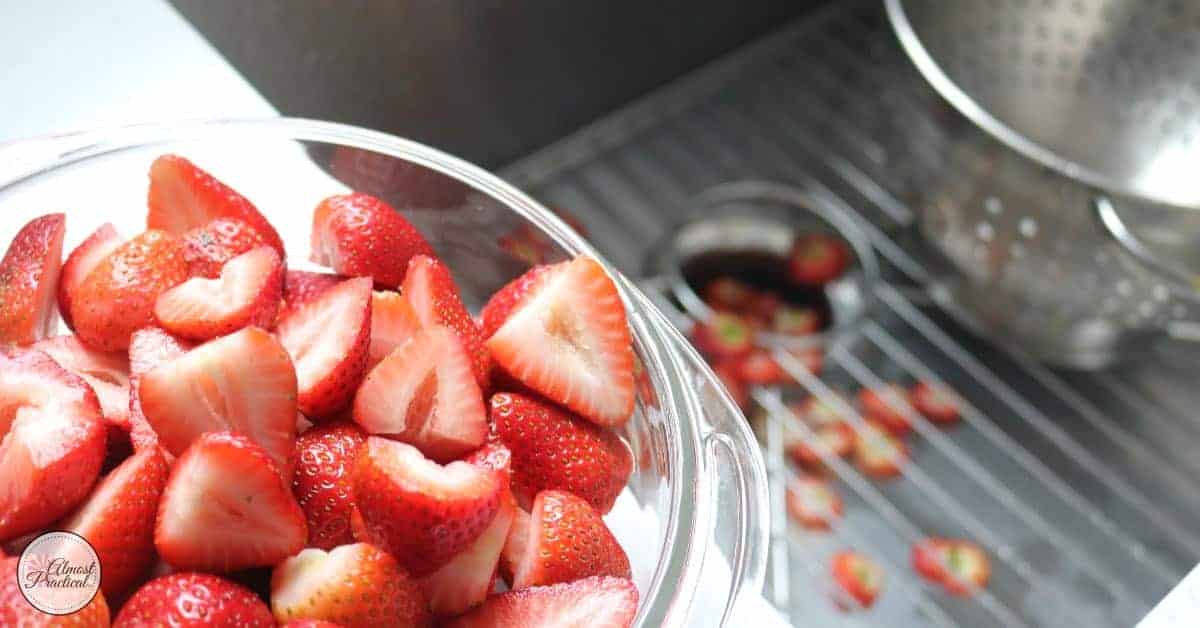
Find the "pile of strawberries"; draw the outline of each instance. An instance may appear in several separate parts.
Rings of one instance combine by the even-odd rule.
[[[476,320],[464,306],[451,273],[421,234],[385,201],[361,193],[329,197],[314,210],[310,258],[332,273],[289,270],[280,236],[250,201],[180,156],[164,155],[150,168],[147,231],[127,240],[105,224],[61,261],[66,218],[58,213],[33,220],[18,233],[0,266],[0,542],[10,555],[48,528],[73,531],[90,541],[101,559],[101,593],[69,620],[86,626],[149,626],[524,626],[631,626],[639,603],[628,558],[603,520],[632,473],[632,455],[615,432],[633,414],[635,358],[622,300],[602,266],[588,257],[537,267],[494,294]],[[0,566],[0,625],[42,625],[52,619],[27,604],[17,589],[14,557]],[[57,311],[75,335],[55,336]]]

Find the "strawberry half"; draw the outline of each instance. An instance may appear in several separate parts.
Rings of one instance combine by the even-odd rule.
[[[139,376],[139,399],[142,412],[164,448],[177,457],[204,433],[231,430],[245,435],[267,451],[277,467],[290,473],[296,426],[296,375],[286,351],[274,337],[258,328],[251,327],[206,343]]]
[[[422,326],[428,327],[438,325],[448,328],[457,335],[471,360],[472,368],[480,388],[487,390],[491,365],[491,358],[484,344],[480,329],[463,304],[449,269],[435,258],[419,255],[413,257],[409,263],[403,286],[403,294],[409,302]]]
[[[150,447],[158,448],[158,438],[142,411],[140,400],[140,379],[144,373],[163,363],[182,356],[192,348],[191,344],[179,339],[156,327],[147,327],[134,332],[130,339],[129,356],[130,375],[128,400],[130,429],[129,436],[135,452]],[[163,450],[168,462],[173,462],[175,456]]]
[[[98,554],[102,568],[101,589],[108,598],[115,600],[145,574],[154,557],[154,530],[158,504],[167,480],[168,464],[158,449],[148,449],[137,453],[125,460],[100,482],[87,500],[71,515],[55,527],[82,535]]]
[[[732,277],[721,276],[712,280],[705,285],[703,291],[703,300],[711,308],[715,310],[735,312],[744,309],[755,296],[756,292],[752,287],[741,281]]]
[[[820,330],[821,318],[814,308],[798,306],[781,306],[774,313],[771,319],[771,329],[778,334],[797,336],[802,336],[815,333]]]
[[[809,233],[796,236],[787,262],[791,279],[796,283],[812,286],[821,286],[838,277],[843,273],[851,260],[851,254],[846,244],[837,237],[823,233]]]
[[[69,254],[62,266],[58,289],[58,301],[59,311],[66,325],[74,330],[73,322],[70,315],[73,299],[79,287],[94,268],[124,242],[124,238],[120,235],[111,223],[104,223]]]
[[[129,364],[126,355],[120,352],[109,353],[95,350],[85,345],[76,336],[60,336],[39,341],[33,348],[44,352],[65,369],[81,377],[96,392],[106,424],[129,429]]]
[[[471,369],[471,364],[457,337],[445,328],[434,326],[425,328],[379,363],[365,378],[354,399],[354,420],[369,433],[386,435],[416,446],[423,454],[437,461],[448,461],[472,451],[484,443],[488,429],[482,396]]]
[[[33,349],[10,354],[0,351],[0,468],[0,540],[7,540],[49,525],[64,515],[84,499],[95,483],[105,455],[105,429],[95,394],[83,380],[63,369],[44,353]]]
[[[188,279],[188,270],[178,238],[163,231],[150,230],[119,246],[96,266],[79,287],[71,301],[71,314],[77,335],[88,345],[103,351],[127,350],[131,333],[152,322],[155,302],[159,295]]]
[[[0,560],[0,625],[24,628],[57,627],[77,626],[85,628],[104,628],[109,626],[110,611],[103,593],[98,593],[86,606],[67,616],[59,616],[49,615],[36,608],[27,601],[18,584],[18,570],[19,558],[12,557]]]
[[[794,438],[790,433],[784,448],[789,457],[798,465],[815,470],[825,467],[822,452],[827,456],[844,457],[850,454],[854,448],[856,438],[854,429],[846,422],[839,421],[812,427],[812,436]]]
[[[728,359],[739,358],[750,353],[755,347],[755,331],[748,320],[739,315],[725,312],[716,312],[706,321],[696,323],[691,330],[691,341],[703,353],[716,359]]]
[[[193,340],[205,340],[228,334],[248,326],[270,328],[275,322],[281,298],[283,270],[279,255],[269,247],[263,246],[232,258],[221,268],[219,278],[194,277],[160,295],[155,302],[154,315],[159,325],[170,333]]]
[[[182,236],[193,229],[204,227],[214,220],[223,218],[240,220],[246,223],[270,246],[278,253],[281,259],[286,257],[283,243],[275,229],[250,201],[185,158],[177,155],[167,154],[158,158],[152,163],[149,174],[148,208],[147,229],[158,229]]]
[[[532,290],[486,343],[497,363],[519,381],[548,398],[605,427],[621,426],[631,416],[634,405],[634,357],[631,335],[622,301],[615,285],[599,262],[587,257],[580,257],[554,266],[536,289]]]
[[[355,500],[361,514],[366,532],[375,544],[394,555],[413,576],[422,577],[437,570],[474,542],[491,522],[499,508],[503,487],[490,472],[460,460],[443,466],[426,459],[417,449],[406,444],[377,437],[370,437],[359,455],[353,476]]]
[[[882,568],[872,560],[861,554],[851,551],[842,551],[834,555],[831,561],[831,571],[834,581],[844,594],[856,601],[858,606],[865,608],[873,604],[882,587],[884,574]],[[850,605],[839,601],[839,604],[849,609]]]
[[[508,535],[503,546],[498,565],[498,572],[511,589],[515,579],[516,567],[523,562],[529,544],[530,514],[519,507],[514,509],[513,516]]]
[[[986,586],[990,578],[990,562],[985,552],[976,544],[969,541],[937,538],[928,538],[913,545],[911,556],[913,569],[925,579],[940,584],[952,595],[966,596]]]
[[[418,584],[389,554],[366,542],[339,546],[331,550],[307,549],[277,565],[272,573],[270,588],[271,610],[279,624],[299,618],[326,620],[347,628],[377,628],[381,626],[427,626],[430,622],[428,604]]]
[[[398,347],[414,337],[421,328],[421,324],[407,298],[399,293],[390,291],[375,291],[372,296],[371,331],[367,371],[372,369]]]
[[[295,270],[286,270],[283,288],[283,311],[297,308],[315,299],[328,290],[344,282],[348,278],[339,275]]]
[[[627,446],[613,433],[539,398],[515,393],[497,393],[490,398],[490,417],[494,437],[512,451],[512,490],[522,508],[530,506],[539,492],[550,488],[568,491],[584,499],[599,512],[607,513],[626,484],[632,471],[632,456]]]
[[[762,385],[766,386],[786,383],[792,380],[791,376],[776,362],[770,350],[755,348],[747,355],[736,359],[739,377],[749,385]]]
[[[712,366],[713,372],[738,407],[744,411],[748,408],[750,401],[749,392],[746,382],[741,379],[739,362],[732,360],[718,362]]]
[[[510,282],[493,294],[480,312],[481,330],[483,338],[490,338],[503,324],[517,307],[522,304],[526,296],[538,290],[541,282],[547,275],[552,266],[540,265],[533,267],[520,276]]]
[[[176,628],[206,628],[211,627],[234,628],[272,628],[275,624],[269,608],[252,590],[231,581],[214,575],[181,571],[154,579],[138,589],[122,607],[113,624],[114,628],[155,628],[165,626]]]
[[[908,390],[896,384],[887,384],[876,388],[864,388],[859,390],[859,403],[866,418],[876,421],[893,433],[900,437],[912,431],[912,422],[910,417],[905,411],[908,399]]]
[[[629,578],[631,574],[629,561],[624,551],[604,522],[600,514],[581,498],[565,491],[547,490],[538,494],[531,509],[525,549],[518,563],[513,566],[513,589],[572,581],[592,576],[613,576]]]
[[[220,276],[223,267],[234,258],[262,246],[271,247],[273,243],[243,220],[232,218],[220,218],[209,222],[203,226],[192,229],[182,235],[184,254],[192,275],[196,277],[216,278]],[[281,255],[276,251],[277,258]]]
[[[158,511],[154,543],[160,556],[176,568],[223,572],[261,566],[271,566],[302,549],[307,537],[304,515],[268,452],[245,436],[229,432],[209,432],[199,437],[177,460],[169,477]]]
[[[300,435],[296,440],[295,467],[291,484],[293,493],[305,514],[308,532],[308,546],[327,550],[353,541],[350,525],[350,515],[354,508],[353,491],[350,475],[357,455],[366,438],[362,430],[352,423],[336,422],[314,427]]]
[[[446,624],[446,628],[555,628],[568,627],[611,628],[631,628],[636,617],[638,605],[638,593],[634,584],[627,579],[611,577],[591,577],[568,583],[535,587],[499,594],[487,600],[482,606]]]
[[[865,474],[878,478],[888,478],[900,475],[909,458],[909,450],[907,445],[886,428],[877,423],[869,421],[857,429],[854,454],[857,465]]]
[[[311,237],[311,261],[331,268],[337,273],[350,276],[371,277],[379,285],[394,288],[400,286],[411,258],[417,255],[433,255],[433,249],[417,229],[392,207],[381,199],[361,193],[332,196],[322,201],[314,210]]]
[[[352,398],[364,375],[370,340],[372,284],[370,278],[356,278],[345,281],[304,305],[290,309],[279,321],[276,334],[294,361],[299,393],[298,405],[301,412],[312,418],[321,418],[345,407]]]
[[[62,259],[62,249],[65,232],[65,215],[60,213],[39,217],[26,224],[13,239],[0,265],[0,344],[28,344],[52,335],[57,323],[55,303]]]
[[[818,530],[829,530],[834,521],[841,518],[844,513],[844,505],[842,499],[825,480],[809,476],[794,478],[788,485],[786,495],[787,511],[791,518],[803,527]]]
[[[909,391],[909,403],[919,412],[931,421],[943,425],[955,423],[961,418],[960,411],[961,401],[957,394],[945,386],[932,382],[923,380],[915,383]]]

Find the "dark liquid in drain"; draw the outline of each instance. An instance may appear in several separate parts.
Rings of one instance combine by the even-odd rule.
[[[813,308],[819,314],[822,329],[828,327],[831,319],[831,310],[829,302],[823,290],[794,284],[788,277],[786,258],[758,250],[719,250],[702,253],[684,261],[681,270],[684,279],[697,295],[704,295],[705,287],[712,281],[721,277],[730,277],[761,291],[775,293],[785,304]]]

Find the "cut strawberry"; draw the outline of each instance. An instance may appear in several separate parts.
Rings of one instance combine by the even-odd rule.
[[[72,317],[77,335],[89,345],[104,352],[127,349],[132,332],[152,322],[154,305],[158,296],[186,280],[188,276],[188,269],[182,253],[182,246],[177,238],[166,232],[150,230],[124,243],[103,259],[83,281],[72,300]]]
[[[458,289],[447,267],[435,258],[419,255],[410,260],[403,287],[403,294],[409,302],[422,326],[428,327],[438,325],[448,328],[458,336],[471,361],[472,368],[480,388],[487,390],[491,364],[491,358],[479,328],[461,301]]]
[[[179,458],[174,465],[159,507],[154,542],[160,556],[177,568],[224,572],[252,567],[273,565],[303,548],[307,536],[304,515],[267,451],[243,435],[230,432],[209,432],[199,437]]]
[[[887,384],[876,388],[864,388],[859,390],[859,402],[865,418],[874,420],[898,436],[902,436],[912,431],[912,421],[906,410],[908,395],[908,390],[896,384]]]
[[[311,237],[311,261],[326,266],[343,275],[373,278],[377,284],[391,288],[400,287],[411,258],[417,255],[434,255],[433,249],[417,229],[392,207],[382,200],[366,194],[353,193],[333,196],[322,201],[314,210]]]
[[[717,312],[706,321],[696,323],[691,330],[691,340],[701,352],[716,359],[726,359],[739,358],[748,354],[754,349],[755,337],[754,329],[745,318],[736,314]]]
[[[744,310],[753,299],[757,291],[750,286],[739,280],[726,276],[720,276],[706,284],[703,291],[703,300],[712,309],[721,311],[736,312]]]
[[[28,222],[14,237],[0,265],[0,344],[29,344],[53,334],[57,325],[55,302],[62,260],[62,249],[65,232],[65,215],[60,213],[43,216]]]
[[[245,222],[270,246],[278,253],[281,259],[287,257],[282,241],[274,228],[252,203],[232,189],[183,157],[167,154],[156,159],[150,167],[147,228],[162,230],[181,236],[191,230],[204,227],[216,219],[236,219]]]
[[[842,499],[826,481],[810,476],[802,476],[794,479],[788,484],[786,498],[788,513],[793,520],[803,527],[816,530],[829,530],[834,522],[844,515],[844,505]]]
[[[155,302],[154,316],[160,326],[171,334],[194,340],[205,340],[229,334],[247,326],[270,328],[275,322],[281,299],[283,269],[278,255],[271,247],[262,246],[232,258],[223,266],[217,279],[195,277],[161,294]]]
[[[966,596],[986,586],[990,578],[990,562],[985,552],[976,544],[969,541],[937,538],[928,538],[913,545],[911,554],[913,569],[924,578],[941,585],[952,595]]]
[[[857,465],[865,474],[878,478],[888,478],[900,475],[909,458],[908,446],[883,426],[877,423],[869,421],[857,429],[854,454]]]
[[[638,604],[638,593],[634,584],[627,579],[611,577],[592,577],[568,583],[536,587],[503,593],[490,598],[480,607],[447,623],[446,628],[554,628],[571,627],[608,628],[630,628],[635,620]]]
[[[864,555],[851,551],[842,551],[834,555],[831,562],[831,570],[834,581],[840,588],[842,593],[849,596],[862,608],[870,607],[874,602],[882,587],[884,574],[882,568]],[[839,601],[839,605],[848,609],[851,605]]]
[[[750,399],[747,386],[740,376],[740,365],[736,360],[721,361],[712,366],[715,375],[728,392],[736,405],[744,411],[748,408]]]
[[[838,408],[843,407],[850,407],[848,402],[842,394],[834,393],[834,397],[841,402],[840,406],[832,401],[825,401],[815,395],[807,397],[797,404],[790,407],[796,416],[814,428],[835,423],[846,422],[846,417]]]
[[[775,311],[771,319],[771,328],[774,333],[793,336],[801,336],[813,334],[820,330],[821,318],[815,309],[807,307],[789,306],[782,306]]]
[[[282,628],[345,628],[342,625],[322,620],[303,619],[301,620],[293,620],[286,623],[282,624]]]
[[[272,572],[270,588],[271,609],[276,620],[281,623],[300,618],[326,620],[347,628],[372,628],[382,626],[425,626],[429,624],[428,604],[417,582],[405,572],[393,557],[370,544],[356,543],[338,547],[331,550],[307,549],[279,564]]]
[[[748,354],[736,360],[739,378],[750,385],[775,385],[791,382],[792,378],[775,360],[770,350],[764,349],[754,349]]]
[[[97,593],[86,606],[66,616],[58,616],[50,615],[36,608],[27,601],[18,581],[18,567],[20,560],[17,556],[0,560],[0,625],[23,628],[45,628],[74,626],[90,628],[94,627],[103,628],[109,626],[110,610],[103,593]]]
[[[915,383],[909,392],[909,403],[919,412],[931,421],[942,425],[955,423],[961,418],[960,413],[961,401],[956,393],[944,386],[933,382],[923,380]]]
[[[514,509],[510,529],[501,553],[497,571],[511,589],[517,565],[523,562],[525,553],[529,543],[530,514],[519,507]]]
[[[57,528],[74,532],[85,538],[96,552],[101,562],[101,589],[108,598],[115,600],[137,582],[153,561],[155,520],[159,501],[167,480],[168,466],[161,453],[154,448],[140,452],[127,459],[101,481],[88,499],[70,516],[58,524]]]
[[[25,350],[10,354],[0,351],[0,468],[0,540],[6,540],[43,528],[63,516],[84,499],[96,481],[105,455],[105,430],[96,396],[83,380],[63,369],[44,353],[34,350]]]
[[[521,508],[529,508],[538,492],[548,489],[557,489],[571,492],[587,501],[599,512],[607,513],[626,484],[632,471],[632,456],[627,446],[613,433],[539,398],[515,393],[497,393],[490,398],[490,418],[494,437],[512,451],[512,489]]]
[[[260,247],[272,248],[269,240],[243,220],[231,218],[220,218],[210,222],[203,226],[192,229],[182,235],[184,254],[192,276],[216,279],[220,275],[223,267],[232,259]]]
[[[207,343],[140,376],[139,393],[141,410],[162,446],[177,457],[204,433],[231,430],[245,435],[266,450],[278,468],[290,474],[296,424],[296,375],[286,351],[272,336],[258,328],[251,327]]]
[[[812,427],[812,436],[797,437],[789,434],[788,440],[785,444],[785,451],[796,464],[812,470],[824,468],[824,460],[822,456],[845,457],[853,451],[856,436],[854,430],[847,422],[838,421],[833,423]]]
[[[158,438],[142,411],[140,400],[140,380],[144,373],[163,363],[182,356],[192,348],[191,344],[179,339],[156,327],[147,327],[137,331],[131,336],[129,351],[130,380],[129,387],[129,437],[135,451],[140,451],[147,448],[158,448]],[[173,462],[175,456],[163,449],[163,453],[169,463]]]
[[[67,326],[74,330],[73,322],[70,316],[72,301],[79,287],[94,268],[124,242],[124,238],[120,235],[111,223],[105,223],[93,233],[69,254],[62,266],[58,289],[58,301],[59,311]]]
[[[790,277],[796,283],[812,286],[821,286],[839,277],[845,270],[851,260],[851,254],[846,244],[837,237],[823,233],[810,233],[797,236],[794,242],[788,260]]]
[[[294,362],[299,392],[298,409],[311,418],[322,418],[347,406],[363,377],[370,343],[372,282],[365,277],[345,281],[298,308],[290,309],[278,324],[277,335]]]
[[[375,544],[392,553],[413,576],[420,577],[433,573],[474,542],[490,524],[500,506],[503,487],[490,472],[461,461],[441,466],[427,459],[416,449],[406,444],[377,437],[370,437],[359,455],[354,474],[354,496],[368,534]]]
[[[504,286],[491,297],[480,312],[481,329],[482,337],[486,339],[491,337],[503,324],[517,307],[522,304],[526,296],[538,290],[542,280],[546,277],[551,266],[539,265],[531,268],[526,272]]]
[[[414,445],[430,458],[442,462],[459,457],[481,446],[487,437],[488,427],[482,396],[472,372],[470,362],[457,337],[445,328],[434,326],[425,328],[386,358],[367,375],[354,399],[354,420],[369,433],[386,435]]]
[[[530,515],[526,545],[520,560],[513,568],[513,589],[572,581],[592,576],[605,576],[630,577],[630,565],[626,554],[597,511],[581,498],[565,491],[547,490],[539,493],[535,499]]]
[[[269,608],[253,591],[229,580],[209,574],[182,572],[158,577],[139,588],[122,607],[112,625],[116,628],[151,628],[165,626],[176,628],[206,628],[211,627],[272,628],[275,624]]]
[[[352,423],[336,422],[314,427],[297,438],[295,459],[296,463],[291,485],[293,493],[306,516],[308,533],[308,546],[327,550],[337,546],[354,542],[350,527],[350,515],[354,507],[350,475],[357,455],[366,438],[361,429]]]
[[[554,266],[542,283],[525,298],[504,323],[486,342],[497,363],[518,380],[548,398],[603,426],[616,428],[629,419],[634,407],[634,389],[632,340],[623,304],[615,285],[599,263],[589,257],[581,257]]]
[[[394,350],[415,336],[421,326],[416,314],[406,297],[398,293],[390,291],[375,291],[372,296],[371,333],[367,364],[367,373]]]
[[[768,291],[756,293],[747,305],[745,314],[753,320],[757,328],[769,325],[774,319],[778,311],[784,307],[784,302],[778,294]]]
[[[334,274],[292,270],[286,270],[283,291],[283,306],[282,310],[295,309],[315,299],[328,290],[340,284],[349,278]]]
[[[44,352],[65,369],[79,376],[92,387],[98,398],[105,421],[110,425],[129,430],[129,364],[126,355],[120,352],[106,353],[89,348],[73,336],[60,336],[40,341],[32,347]]]

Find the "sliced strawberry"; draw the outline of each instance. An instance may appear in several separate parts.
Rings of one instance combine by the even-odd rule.
[[[859,390],[859,403],[866,418],[876,421],[898,436],[902,436],[912,431],[912,421],[905,408],[908,398],[908,390],[896,384],[888,384],[874,388],[864,388]]]
[[[345,281],[304,305],[288,311],[278,324],[277,335],[295,363],[299,394],[298,404],[301,412],[315,420],[343,409],[351,400],[364,375],[370,341],[372,284],[368,278],[357,278]]]
[[[736,312],[745,309],[756,294],[756,290],[744,282],[729,276],[720,276],[707,283],[703,290],[703,300],[712,309],[721,311]]]
[[[386,435],[414,445],[430,458],[442,462],[459,457],[479,447],[486,440],[488,428],[482,396],[471,370],[469,359],[456,336],[445,328],[434,326],[425,328],[386,358],[367,375],[354,399],[354,420],[369,433]]]
[[[790,406],[794,414],[813,428],[834,423],[845,422],[847,417],[839,410],[840,406],[831,401],[825,401],[816,396],[809,396],[797,404]],[[849,407],[849,402],[839,393],[833,395],[840,401],[842,406]]]
[[[265,243],[275,249],[282,259],[286,256],[282,241],[274,228],[252,203],[232,189],[183,157],[168,154],[159,157],[151,164],[147,224],[148,229],[159,229],[181,236],[193,229],[204,227],[214,220],[223,218],[242,220],[261,236]]]
[[[90,385],[98,398],[105,421],[110,425],[129,430],[129,364],[126,355],[120,352],[107,353],[93,349],[84,344],[75,336],[58,336],[37,342],[33,348],[43,351],[65,369],[77,375]]]
[[[737,361],[730,360],[716,363],[712,367],[715,375],[728,392],[736,405],[744,411],[748,408],[750,400],[746,382],[741,379],[740,372],[740,366]]]
[[[100,482],[89,498],[71,515],[55,527],[74,532],[85,538],[96,552],[102,565],[101,589],[109,599],[116,599],[130,588],[146,571],[153,561],[155,520],[159,501],[166,483],[168,471],[166,460],[157,449],[148,449],[140,452],[127,459]]]
[[[634,405],[634,357],[631,335],[622,301],[614,283],[599,263],[589,257],[581,257],[554,266],[542,283],[525,298],[504,323],[486,342],[497,363],[518,380],[548,398],[606,427],[620,426],[631,416]]]
[[[74,626],[90,628],[94,627],[101,628],[109,626],[110,611],[103,593],[97,593],[86,606],[66,616],[50,615],[36,608],[27,601],[18,581],[18,567],[20,560],[17,556],[0,560],[0,625],[23,628],[62,627]]]
[[[147,327],[137,331],[131,336],[129,351],[130,377],[128,402],[129,406],[129,437],[135,451],[139,451],[151,447],[158,448],[158,438],[142,411],[140,400],[140,379],[144,373],[163,363],[182,356],[192,348],[191,344],[175,337],[156,327]],[[163,453],[169,463],[173,461],[175,456],[164,449]]]
[[[275,624],[269,608],[252,590],[231,581],[214,575],[190,572],[180,572],[159,577],[140,587],[121,608],[113,624],[114,628],[148,628],[166,626],[177,628],[207,628],[211,627],[272,628]]]
[[[590,628],[631,628],[636,617],[638,605],[638,593],[634,584],[627,579],[611,577],[591,577],[568,583],[535,587],[503,593],[492,597],[476,609],[447,623],[446,628],[553,628],[586,626]]]
[[[865,608],[873,604],[882,587],[884,574],[882,568],[864,555],[851,551],[842,551],[834,555],[831,561],[831,571],[834,581],[840,588],[842,593],[853,599],[857,606]],[[850,604],[839,604],[849,609]]]
[[[69,254],[62,266],[58,289],[58,301],[59,311],[67,326],[74,329],[70,315],[72,301],[79,287],[94,268],[124,242],[124,238],[120,235],[111,223],[105,223],[86,239]]]
[[[357,455],[366,438],[362,430],[352,423],[336,422],[314,427],[299,436],[296,443],[295,466],[291,484],[293,493],[306,516],[308,532],[308,546],[327,550],[340,545],[354,542],[350,527],[350,517],[354,504],[350,475]]]
[[[627,446],[613,433],[537,397],[514,393],[497,393],[490,398],[490,417],[494,437],[512,451],[513,492],[522,508],[529,507],[538,493],[547,489],[557,489],[571,492],[587,501],[600,513],[607,513],[626,484],[632,471],[632,456]]]
[[[812,286],[820,286],[840,276],[851,261],[851,254],[846,244],[837,237],[823,233],[809,233],[796,236],[788,259],[790,277],[796,283]]]
[[[272,247],[272,243],[265,237],[246,222],[235,218],[220,218],[212,221],[203,226],[191,229],[182,235],[185,258],[194,277],[216,278],[220,276],[223,267],[231,260],[238,256],[263,246]]]
[[[293,620],[281,625],[284,628],[345,628],[339,624],[322,620],[303,619],[301,620]]]
[[[332,196],[322,201],[314,211],[311,235],[311,261],[331,268],[340,275],[372,277],[377,284],[392,288],[400,286],[411,258],[417,255],[433,255],[433,249],[417,229],[392,207],[381,199],[362,193]]]
[[[909,392],[909,403],[919,412],[931,421],[941,424],[951,424],[956,422],[961,418],[960,411],[961,401],[956,393],[944,386],[933,382],[923,380],[915,383]]]
[[[437,325],[443,326],[456,333],[471,360],[472,368],[481,389],[487,390],[491,364],[491,358],[479,328],[461,301],[458,290],[448,268],[435,258],[419,255],[410,260],[403,287],[403,294],[409,302],[422,326],[427,327]]]
[[[706,321],[696,323],[691,330],[691,340],[701,352],[716,359],[725,359],[738,358],[749,354],[755,347],[755,332],[748,320],[739,315],[723,312],[716,312]]]
[[[267,451],[243,435],[230,432],[209,432],[199,437],[177,460],[171,472],[158,511],[154,542],[160,556],[177,568],[224,572],[252,567],[273,565],[303,548],[307,536],[304,515]]]
[[[339,275],[295,270],[286,270],[283,291],[283,310],[295,309],[315,299],[328,290],[344,282],[348,278]]]
[[[132,333],[152,322],[154,305],[158,296],[186,280],[188,276],[188,269],[182,253],[182,245],[176,237],[162,231],[150,230],[124,243],[103,259],[83,281],[72,300],[72,317],[77,335],[88,345],[103,351],[126,350]]]
[[[878,478],[888,478],[900,475],[909,458],[909,447],[885,427],[877,423],[869,421],[857,429],[854,454],[857,465],[865,474]]]
[[[381,626],[426,626],[430,621],[427,601],[418,584],[390,555],[370,544],[356,543],[338,547],[331,550],[306,549],[276,566],[272,574],[270,588],[271,610],[279,623],[302,618],[330,621],[346,628],[369,628]]]
[[[816,530],[828,530],[836,520],[844,515],[844,505],[842,499],[826,481],[812,476],[801,476],[789,482],[786,495],[787,511],[791,518],[803,527]]]
[[[271,247],[262,246],[232,258],[223,266],[217,279],[195,277],[161,294],[155,302],[154,316],[158,324],[169,333],[193,340],[205,340],[228,334],[248,326],[270,328],[275,322],[281,299],[283,269],[278,255]]]
[[[546,277],[551,266],[539,265],[531,268],[523,274],[504,286],[491,297],[480,312],[482,338],[490,338],[503,324],[517,307],[522,304],[526,296],[538,290],[542,280]]]
[[[245,435],[267,451],[277,467],[290,473],[296,425],[296,375],[286,351],[271,335],[257,328],[250,327],[205,344],[140,376],[139,393],[141,410],[164,448],[177,457],[204,433],[231,430]]]
[[[23,350],[10,355],[0,351],[0,470],[0,540],[7,540],[46,526],[63,516],[84,499],[95,483],[105,455],[105,430],[96,396],[83,380],[63,369],[44,353],[34,350]]]
[[[530,514],[526,511],[518,507],[513,510],[513,517],[508,534],[503,547],[498,565],[498,573],[511,588],[517,566],[522,564],[529,542]]]
[[[818,312],[813,308],[798,306],[783,306],[775,311],[771,319],[771,328],[773,332],[784,335],[801,336],[812,334],[820,330],[821,318]]]
[[[415,336],[421,326],[416,314],[406,297],[398,293],[390,291],[375,291],[372,296],[371,331],[367,370],[368,372],[394,350]]]
[[[65,215],[60,213],[39,217],[26,224],[13,239],[0,265],[0,344],[28,344],[52,335],[57,324],[55,302],[61,268],[63,239],[65,234]]]
[[[839,421],[818,426],[812,428],[812,436],[794,437],[790,436],[785,444],[785,451],[796,464],[812,470],[823,468],[824,464],[823,453],[827,456],[844,457],[850,454],[854,447],[856,438],[854,429],[846,422]]]
[[[784,303],[782,299],[778,294],[768,291],[762,291],[755,294],[748,304],[746,315],[751,318],[756,326],[761,327],[768,326],[780,309],[784,307]]]
[[[547,490],[539,493],[535,499],[530,515],[527,542],[521,561],[514,566],[513,589],[572,581],[592,576],[605,576],[630,577],[630,565],[626,554],[597,511],[581,498],[565,491]]]
[[[985,552],[976,544],[969,541],[937,538],[927,538],[913,545],[911,556],[913,569],[925,579],[941,585],[952,595],[966,596],[986,586],[990,578],[990,562]]]
[[[764,349],[754,349],[748,354],[736,360],[739,375],[740,379],[751,385],[775,385],[790,382],[792,378],[775,360],[770,350]]]
[[[359,455],[353,477],[355,499],[368,534],[375,544],[388,551],[414,576],[422,577],[434,572],[472,544],[490,524],[500,506],[503,486],[487,471],[465,462],[454,462],[441,466],[422,456],[419,450],[406,444],[377,437],[370,437]]]

